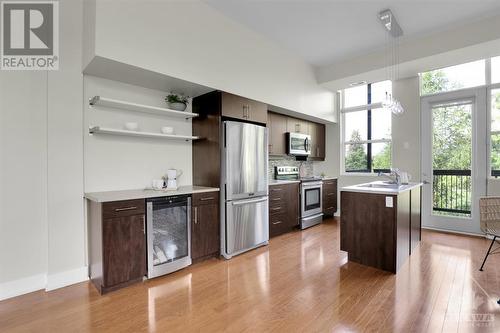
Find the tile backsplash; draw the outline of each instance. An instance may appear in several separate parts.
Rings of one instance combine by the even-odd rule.
[[[269,157],[268,170],[269,179],[274,179],[274,166],[293,166],[300,167],[302,163],[302,169],[305,176],[311,176],[314,174],[313,167],[313,162],[309,161],[296,161],[294,157],[285,157],[275,157],[277,158]]]

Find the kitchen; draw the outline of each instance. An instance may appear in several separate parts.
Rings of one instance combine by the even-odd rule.
[[[58,69],[0,70],[0,331],[7,331],[259,331],[474,331],[476,325],[493,332],[498,313],[498,256],[490,255],[496,238],[484,227],[480,209],[494,209],[500,188],[496,140],[500,67],[498,3],[465,1],[461,6],[429,3],[401,4],[387,3],[287,2],[205,0],[177,1],[59,0],[34,8],[33,20],[43,6],[53,7],[53,43]],[[26,47],[45,39],[44,34],[34,28]],[[22,11],[3,0],[2,13]],[[479,205],[484,200],[493,200],[491,206]]]
[[[108,145],[106,151],[118,151],[121,144],[127,150],[132,150],[132,145],[159,145],[159,140],[180,138],[185,146],[192,142],[192,176],[194,186],[178,186],[176,182],[184,177],[181,170],[169,169],[163,179],[152,179],[150,189],[129,189],[86,193],[89,222],[90,279],[102,294],[143,280],[161,276],[213,257],[230,259],[234,256],[268,244],[271,237],[298,229],[305,229],[321,223],[324,213],[333,216],[337,209],[337,191],[336,178],[313,176],[313,161],[325,160],[325,125],[268,111],[266,104],[224,92],[209,92],[192,98],[191,111],[177,111],[117,99],[122,94],[131,95],[133,87],[92,77],[87,77],[89,125],[88,149],[101,149],[100,145]],[[151,139],[139,137],[151,133],[146,129],[149,114],[154,109],[154,124],[158,127],[158,119],[181,118],[172,134]],[[141,113],[141,123],[130,127],[129,120],[122,126],[126,129],[113,132],[116,116],[129,117]],[[192,121],[192,133],[177,132]],[[268,166],[283,162],[297,166]],[[110,86],[125,89],[117,94]],[[113,163],[116,155],[112,155],[107,163]],[[106,117],[99,118],[99,113],[106,113]],[[114,95],[100,96],[93,93],[110,94]],[[96,167],[102,167],[101,159]],[[130,141],[123,142],[130,135]]]

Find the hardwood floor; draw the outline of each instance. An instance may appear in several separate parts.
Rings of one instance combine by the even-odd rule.
[[[331,218],[323,224],[301,232],[297,231],[272,239],[269,246],[258,249],[227,261],[212,259],[167,276],[144,282],[100,297],[91,283],[83,283],[46,293],[41,291],[0,302],[0,332],[182,332],[191,331],[214,332],[258,332],[262,331],[291,332],[376,332],[498,332],[500,328],[500,306],[495,302],[500,296],[500,256],[491,255],[483,272],[477,271],[489,242],[485,239],[424,231],[421,245],[396,275],[348,262],[346,253],[339,250],[339,223]]]

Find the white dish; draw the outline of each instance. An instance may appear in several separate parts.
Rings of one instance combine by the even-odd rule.
[[[128,122],[126,123],[125,124],[125,129],[128,130],[133,131],[137,131],[138,129],[138,123],[134,122]]]
[[[164,134],[174,134],[174,130],[173,127],[168,126],[165,126],[161,127],[161,132]]]

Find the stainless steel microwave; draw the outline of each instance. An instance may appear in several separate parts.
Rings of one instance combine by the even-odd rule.
[[[306,156],[310,155],[311,149],[311,137],[312,136],[300,133],[288,132],[287,134],[286,132],[287,152],[288,155],[301,156]]]

